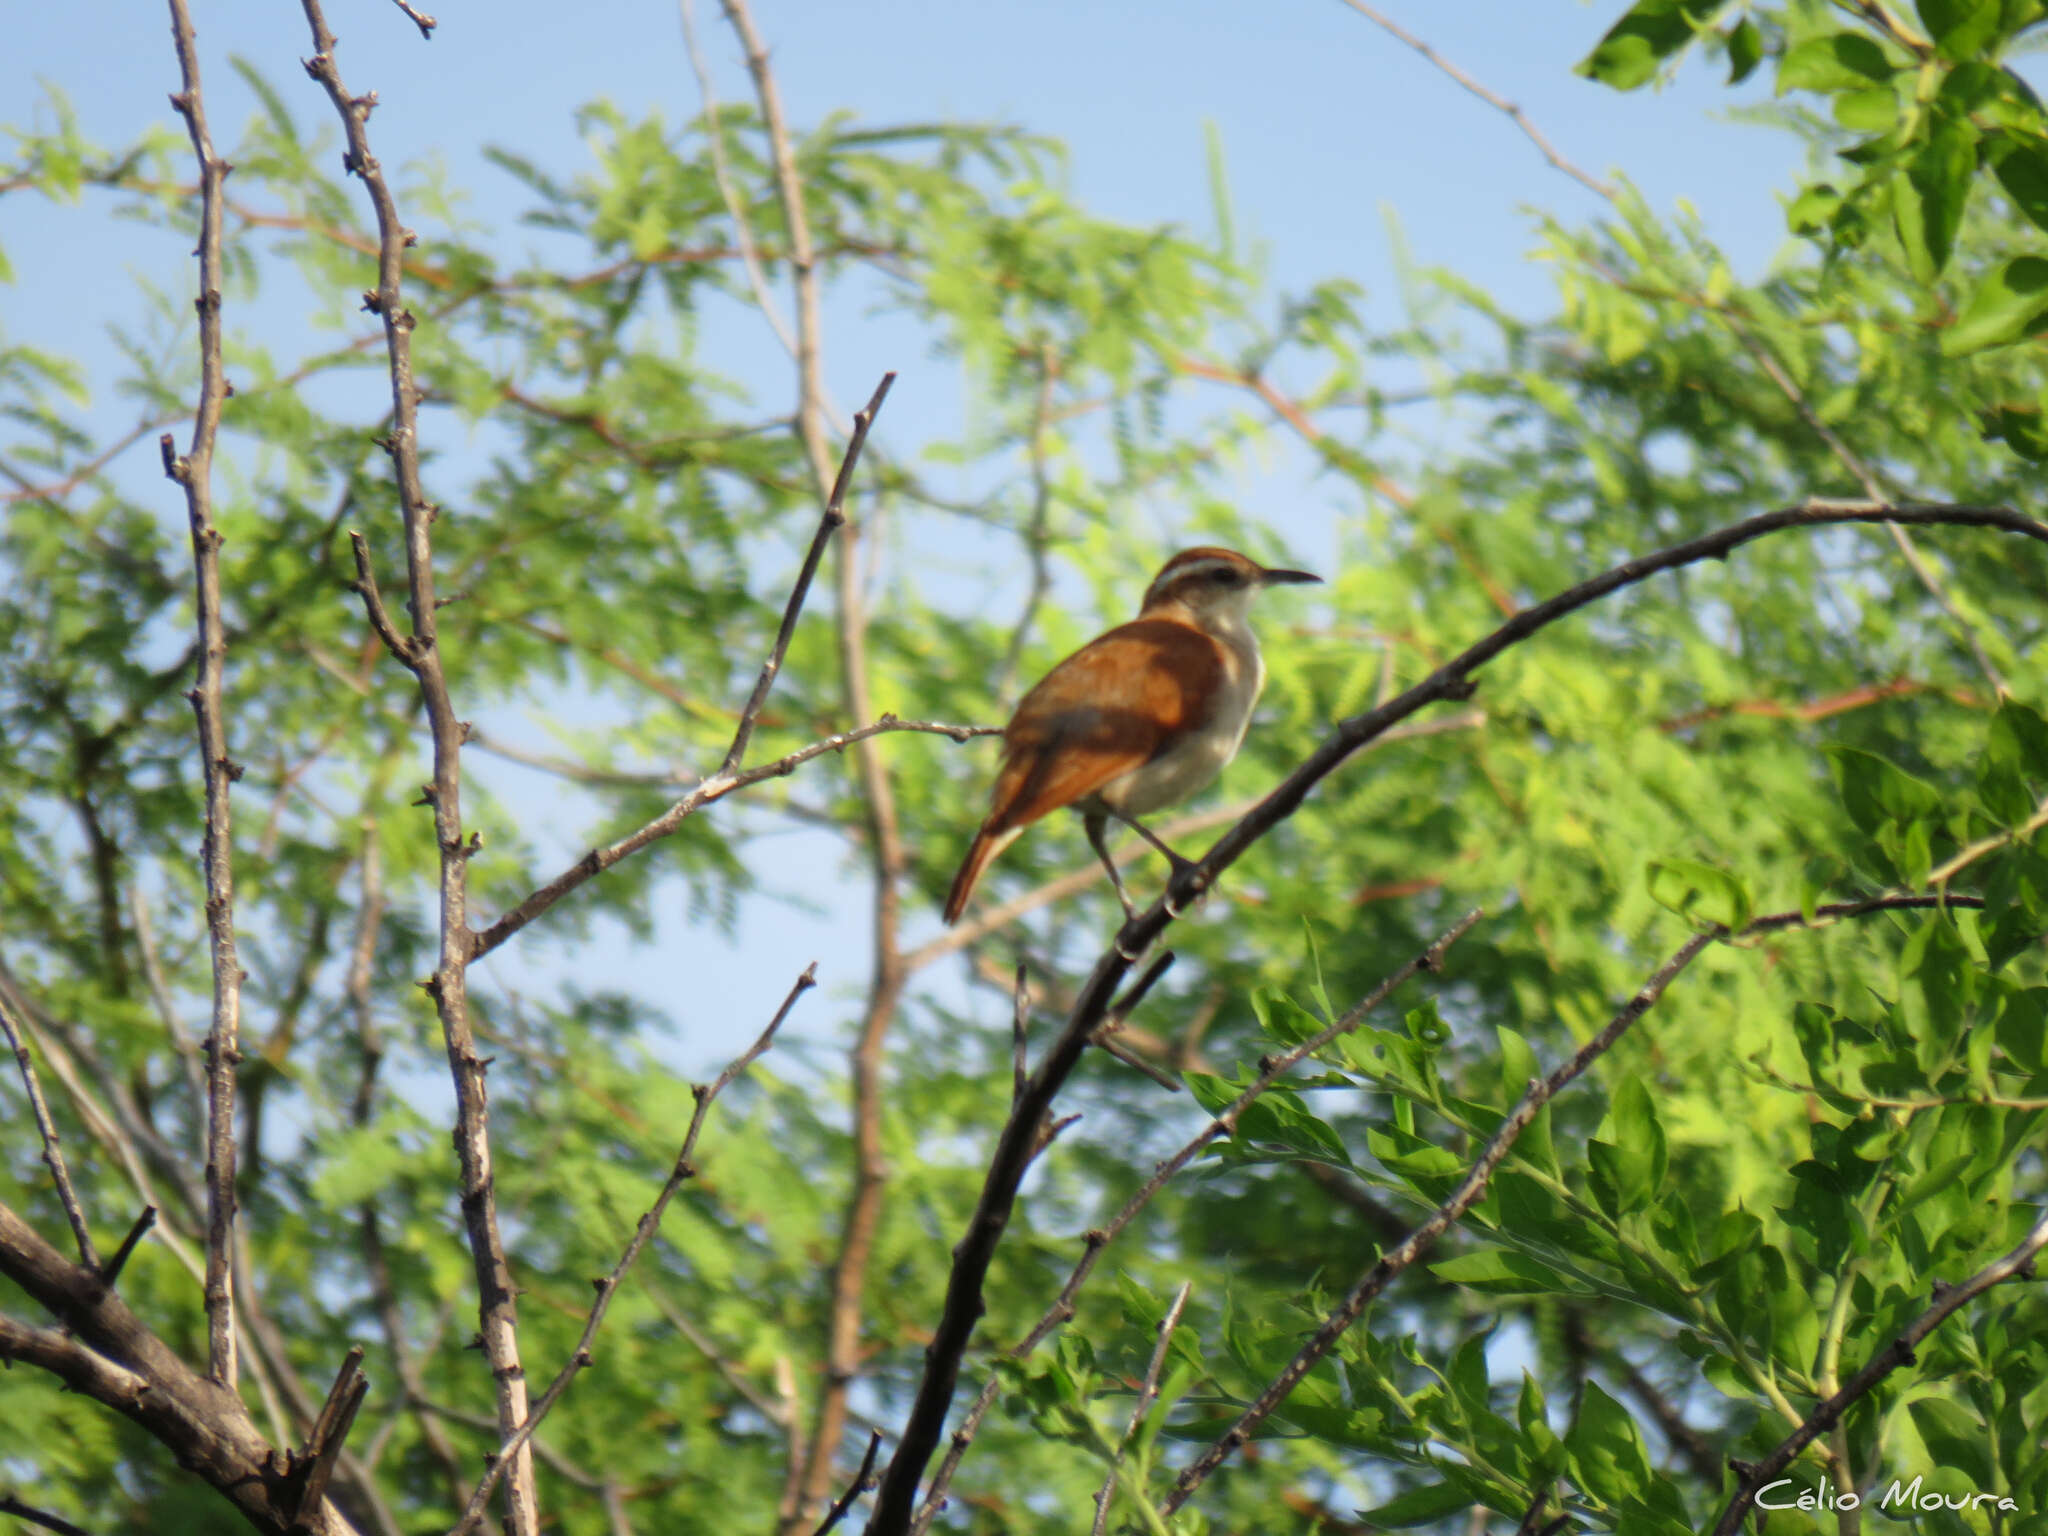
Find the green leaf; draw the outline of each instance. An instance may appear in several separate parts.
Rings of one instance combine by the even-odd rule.
[[[1999,135],[1988,144],[1988,157],[2001,187],[2020,213],[2038,228],[2048,230],[2048,143],[2034,137],[2008,133]]]
[[[1603,37],[1593,51],[1575,67],[1575,72],[1621,90],[1633,90],[1654,78],[1662,62],[1688,44],[1723,7],[1727,0],[1637,0]]]
[[[1789,48],[1780,60],[1775,89],[1780,96],[1796,88],[1825,93],[1855,90],[1889,83],[1895,67],[1877,43],[1861,33],[1838,32],[1806,40]]]
[[[1726,46],[1730,69],[1727,83],[1731,85],[1740,83],[1754,71],[1764,55],[1761,31],[1750,17],[1744,16],[1726,35]]]
[[[1943,57],[1954,60],[1970,58],[1980,53],[2001,32],[2001,0],[1916,0],[1916,9],[1924,26]]]
[[[1980,1418],[1953,1399],[1925,1397],[1914,1400],[1906,1408],[1935,1466],[1964,1473],[1974,1488],[1991,1487],[1994,1476],[1988,1450],[1986,1429]]]
[[[1904,176],[1894,184],[1893,209],[1898,231],[1916,281],[1931,284],[1948,264],[1976,170],[1976,132],[1966,121],[1945,121],[1910,162]]]
[[[1359,1511],[1358,1519],[1366,1525],[1397,1528],[1429,1524],[1471,1507],[1475,1501],[1470,1494],[1447,1484],[1408,1491],[1373,1509]]]
[[[1940,347],[1945,356],[1958,357],[2020,340],[2039,331],[2048,317],[2048,259],[2036,256],[2019,256],[2004,261],[1980,282],[1963,307],[1957,323],[1943,334]]]
[[[1980,412],[1977,421],[1985,441],[2003,441],[2015,453],[2033,462],[2048,460],[2048,421],[2036,404],[1998,404]]]
[[[1646,866],[1651,899],[1689,920],[1716,924],[1735,931],[1749,922],[1752,906],[1744,883],[1729,872],[1707,864],[1685,860],[1657,860]]]
[[[1849,747],[1829,747],[1829,765],[1845,808],[1858,829],[1873,837],[1888,827],[1910,823],[1936,815],[1941,805],[1941,794],[1932,786],[1873,753]]]
[[[1615,1089],[1604,1128],[1632,1166],[1630,1178],[1631,1197],[1624,1208],[1635,1209],[1655,1198],[1662,1184],[1668,1164],[1668,1144],[1651,1095],[1640,1077],[1630,1073]]]
[[[1812,236],[1829,229],[1843,206],[1843,193],[1827,183],[1819,183],[1803,189],[1786,209],[1787,226],[1795,235]]]
[[[1564,1439],[1578,1470],[1578,1480],[1587,1491],[1610,1506],[1642,1499],[1651,1477],[1645,1448],[1632,1416],[1619,1402],[1604,1392],[1596,1382],[1585,1382],[1578,1412]]]
[[[1587,1294],[1582,1286],[1555,1270],[1516,1250],[1490,1248],[1455,1256],[1429,1266],[1432,1273],[1441,1279],[1492,1295]]]

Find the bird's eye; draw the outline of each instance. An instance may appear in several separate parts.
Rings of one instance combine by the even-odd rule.
[[[1223,567],[1215,572],[1212,579],[1223,587],[1235,587],[1243,584],[1243,574],[1236,570]]]

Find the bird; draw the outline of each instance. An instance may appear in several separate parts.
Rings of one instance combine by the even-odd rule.
[[[1309,571],[1265,567],[1234,550],[1205,545],[1180,551],[1165,563],[1145,593],[1137,619],[1110,629],[1060,662],[1023,697],[1003,734],[1003,750],[987,813],[953,881],[943,914],[946,925],[956,923],[989,863],[1031,824],[1063,806],[1073,806],[1128,918],[1136,909],[1102,839],[1111,818],[1130,827],[1167,858],[1175,874],[1190,864],[1135,818],[1193,796],[1212,781],[1238,752],[1264,681],[1264,664],[1248,616],[1253,596],[1268,586],[1322,581]]]

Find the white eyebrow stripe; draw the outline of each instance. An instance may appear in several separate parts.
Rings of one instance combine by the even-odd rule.
[[[1220,573],[1237,574],[1243,569],[1238,563],[1218,556],[1203,556],[1171,568],[1162,575],[1162,580],[1167,584],[1173,584],[1191,577],[1208,577]]]

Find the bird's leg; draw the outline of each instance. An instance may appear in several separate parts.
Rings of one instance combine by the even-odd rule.
[[[1107,817],[1103,812],[1088,812],[1083,815],[1084,831],[1094,851],[1108,874],[1116,894],[1123,908],[1127,921],[1136,915],[1136,909],[1124,886],[1115,863],[1103,840]]]
[[[1178,919],[1185,909],[1176,908],[1171,901],[1173,880],[1196,867],[1195,862],[1180,855],[1161,839],[1133,817],[1111,811],[1117,820],[1133,830],[1169,861],[1171,868],[1166,895],[1166,910],[1169,917]]]

